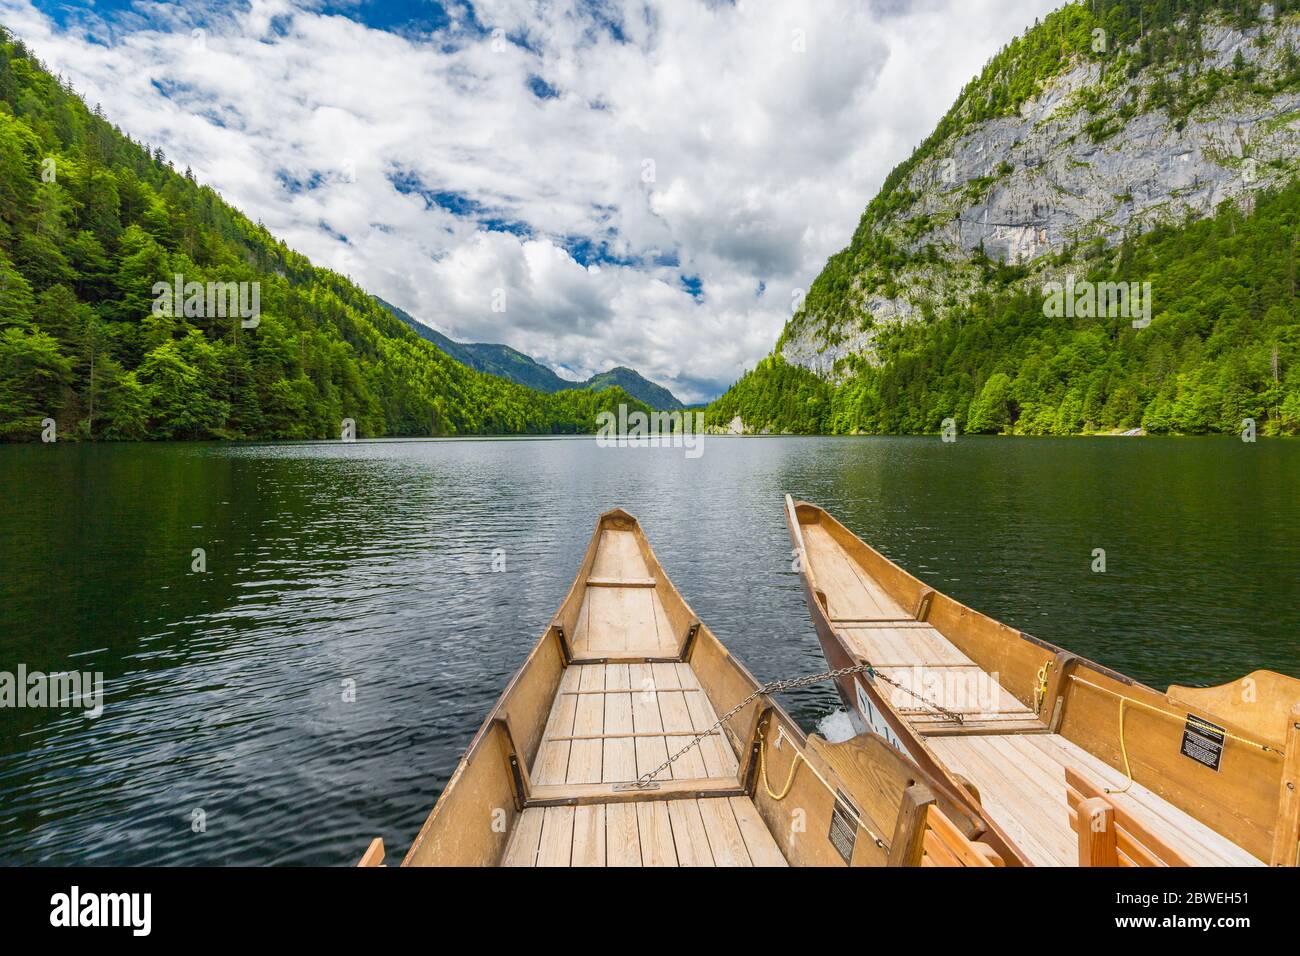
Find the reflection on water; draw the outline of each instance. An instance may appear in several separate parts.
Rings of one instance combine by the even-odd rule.
[[[566,592],[599,511],[620,505],[637,514],[666,569],[696,611],[761,680],[800,675],[824,668],[793,567],[780,496],[787,491],[828,507],[849,526],[934,586],[1004,621],[1154,684],[1227,681],[1259,666],[1297,674],[1300,443],[1217,440],[991,440],[985,439],[709,439],[699,460],[672,449],[599,449],[591,439],[278,445],[42,446],[0,448],[1,672],[17,669],[103,671],[106,711],[97,719],[72,710],[0,710],[0,859],[7,863],[350,864],[375,834],[403,853],[474,731]],[[824,685],[792,693],[786,702],[809,730],[838,708],[833,692]],[[1091,572],[1095,548],[1106,550],[1107,573]],[[505,573],[491,571],[495,548],[505,554]],[[201,547],[207,573],[190,571]]]

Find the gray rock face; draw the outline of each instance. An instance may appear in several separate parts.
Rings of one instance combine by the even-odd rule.
[[[1013,117],[1002,117],[970,127],[951,138],[914,169],[904,188],[918,198],[881,228],[896,244],[917,254],[931,247],[941,261],[889,275],[891,296],[858,278],[854,319],[829,323],[817,315],[804,315],[788,329],[780,354],[787,360],[834,380],[843,373],[844,359],[853,354],[874,362],[872,344],[881,325],[917,320],[924,302],[937,309],[962,305],[977,285],[968,261],[981,244],[989,258],[1033,267],[1070,244],[1100,238],[1109,245],[1167,222],[1209,215],[1226,200],[1249,206],[1252,192],[1292,180],[1300,169],[1300,93],[1286,93],[1270,97],[1227,89],[1178,125],[1162,111],[1140,112],[1125,120],[1119,112],[1131,98],[1141,110],[1160,75],[1154,67],[1130,82],[1103,88],[1100,64],[1082,62],[1052,80]],[[1300,24],[1293,18],[1242,33],[1218,22],[1201,30],[1206,57],[1196,70],[1231,70],[1238,53],[1266,76],[1280,68],[1287,41],[1300,48]],[[1094,137],[1088,125],[1108,116],[1106,132]],[[1175,88],[1183,77],[1176,69],[1163,75]],[[1086,93],[1100,104],[1094,113],[1083,106]]]

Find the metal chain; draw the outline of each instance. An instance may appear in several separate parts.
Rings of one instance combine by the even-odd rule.
[[[634,785],[638,790],[647,787],[656,777],[685,753],[692,749],[755,699],[765,694],[781,692],[860,673],[866,673],[873,679],[880,679],[911,694],[919,700],[958,723],[962,723],[962,717],[935,704],[889,678],[876,672],[872,664],[862,664],[818,674],[771,682],[761,686],[721,717],[709,728],[697,734],[694,738],[655,769],[638,777]]]
[[[881,680],[907,693],[922,703],[954,722],[960,724],[964,724],[964,715],[948,709],[932,701],[909,688],[883,675],[873,671],[871,676]]]

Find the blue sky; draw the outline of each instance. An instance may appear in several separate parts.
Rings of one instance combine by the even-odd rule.
[[[445,29],[451,22],[447,4],[425,0],[345,0],[345,2],[326,2],[301,5],[322,14],[344,16],[378,30],[414,34]],[[97,0],[93,2],[71,3],[64,0],[37,0],[32,5],[55,20],[60,26],[67,27],[94,15],[116,23],[137,17],[148,19],[148,6],[135,0]],[[197,22],[203,22],[208,12],[203,4],[189,4]],[[234,10],[250,8],[248,3],[233,3],[224,5]],[[471,4],[454,4],[452,6],[471,7]]]
[[[165,2],[0,0],[0,20],[129,134],[159,147],[289,244],[459,340],[505,342],[576,378],[627,364],[692,401],[714,397],[770,350],[789,313],[830,255],[842,248],[883,177],[925,137],[960,89],[995,50],[1057,4],[1052,0],[734,0],[480,0],[476,2]]]

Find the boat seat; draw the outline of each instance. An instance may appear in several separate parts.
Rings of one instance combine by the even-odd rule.
[[[692,866],[783,867],[789,865],[749,796],[731,795],[644,802],[605,803],[527,808],[521,813],[509,839],[501,864],[510,867],[665,867]]]
[[[1003,859],[992,847],[969,840],[937,804],[933,792],[923,784],[914,784],[905,791],[889,854],[888,865],[898,867],[999,867],[1004,865]]]
[[[1191,863],[1154,835],[1133,816],[1107,799],[1103,791],[1068,766],[1065,770],[1071,826],[1077,832],[1079,843],[1079,866],[1084,867],[1189,867]]]
[[[1005,866],[1002,857],[989,846],[969,840],[937,806],[930,805],[927,815],[927,830],[924,837],[924,853],[921,863],[922,867],[996,867]]]

